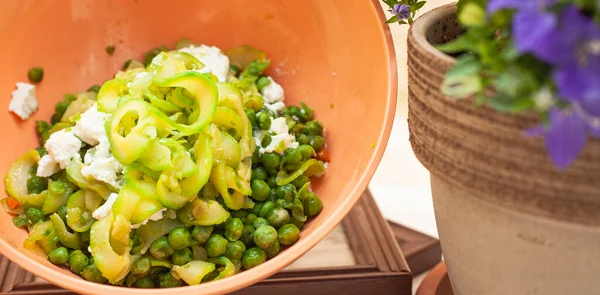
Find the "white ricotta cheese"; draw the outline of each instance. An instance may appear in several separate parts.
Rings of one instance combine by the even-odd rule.
[[[271,104],[269,103],[265,103],[264,106],[276,114],[279,114],[280,110],[284,108],[285,106],[285,104],[281,101]]]
[[[59,164],[61,169],[65,169],[70,162],[71,162],[73,158],[79,156],[78,152],[81,147],[82,143],[75,135],[72,129],[64,129],[54,133],[49,137],[44,146],[53,160]]]
[[[93,178],[106,183],[116,188],[121,188],[120,177],[124,168],[116,158],[110,153],[110,144],[106,138],[100,140],[98,145],[88,150],[84,157],[84,166],[82,167],[81,172],[84,177]]]
[[[38,108],[38,103],[35,96],[35,86],[27,83],[22,83],[20,82],[16,84],[17,89],[12,92],[12,98],[10,102],[8,107],[9,111],[13,112],[23,120],[27,120]]]
[[[150,221],[157,221],[162,219],[163,218],[163,214],[167,209],[168,208],[164,208],[158,211],[147,219],[140,223],[132,225],[131,226],[132,229],[136,229],[143,225],[147,224]]]
[[[229,58],[224,54],[221,51],[218,47],[203,45],[197,46],[191,45],[191,46],[179,49],[178,51],[188,53],[194,56],[204,64],[204,68],[200,69],[199,72],[206,73],[211,73],[218,77],[220,82],[225,82],[229,71]]]
[[[112,213],[112,207],[118,196],[116,193],[111,193],[111,194],[103,205],[102,205],[92,213],[92,217],[98,220],[100,220],[106,217]]]
[[[59,164],[53,160],[51,156],[47,154],[40,159],[38,163],[38,167],[36,172],[36,176],[41,177],[48,177],[56,173],[61,170],[60,169]]]
[[[263,153],[276,152],[282,154],[288,148],[296,148],[300,145],[296,141],[294,135],[289,134],[289,128],[285,118],[282,117],[278,118],[272,119],[271,125],[269,131],[275,133],[275,135],[271,136],[271,143],[267,147],[259,149],[259,153]]]
[[[98,111],[96,103],[87,110],[87,111],[82,114],[80,118],[77,122],[74,128],[75,135],[84,142],[91,145],[95,145],[99,143],[100,140],[106,138],[105,122],[109,119],[110,115],[102,112]]]
[[[274,103],[280,101],[282,101],[284,97],[284,91],[281,85],[276,82],[270,77],[267,78],[270,80],[270,83],[262,89],[262,94],[265,102],[270,103]]]

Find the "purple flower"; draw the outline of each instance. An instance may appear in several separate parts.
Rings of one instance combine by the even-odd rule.
[[[409,5],[403,4],[394,4],[393,8],[391,13],[398,16],[398,19],[401,20],[407,19],[411,17],[411,8]]]
[[[576,112],[572,110],[560,111],[553,108],[550,112],[550,127],[546,128],[539,126],[527,131],[528,136],[544,135],[546,148],[552,160],[559,169],[564,169],[572,163],[582,151],[587,141],[587,131],[586,122],[580,118]]]
[[[513,33],[517,49],[520,53],[534,52],[538,44],[544,41],[550,35],[554,32],[557,24],[557,19],[555,15],[546,11],[546,8],[554,4],[557,0],[536,0],[490,0],[487,9],[489,15],[500,9],[515,9],[516,13],[513,20]]]

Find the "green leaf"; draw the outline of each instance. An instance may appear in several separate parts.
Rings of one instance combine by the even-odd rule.
[[[404,21],[400,21],[399,24],[407,24],[407,22],[403,20]]]
[[[474,41],[472,37],[468,34],[463,34],[458,37],[450,42],[436,45],[436,48],[441,51],[449,53],[457,53],[461,52],[470,51],[470,49],[474,48]]]
[[[471,2],[467,2],[462,8],[458,16],[459,23],[466,27],[477,26],[481,26],[485,24],[486,19],[485,10],[480,6]]]
[[[528,97],[521,97],[519,98],[511,96],[501,92],[497,92],[494,96],[487,98],[487,104],[498,111],[503,112],[508,112],[512,113],[521,112],[533,108],[534,104],[533,100]]]
[[[414,7],[416,7],[416,11],[417,10],[423,7],[426,3],[426,1],[421,1],[416,3],[415,2]]]
[[[464,55],[459,58],[454,66],[447,73],[441,87],[441,91],[446,95],[458,98],[467,98],[477,93],[482,90],[482,82],[479,73],[481,66],[480,62],[472,55]]]
[[[383,2],[389,6],[391,7],[395,4],[398,3],[397,0],[382,0],[382,2]]]
[[[385,22],[388,23],[388,24],[398,22],[398,15],[396,15],[392,17]]]

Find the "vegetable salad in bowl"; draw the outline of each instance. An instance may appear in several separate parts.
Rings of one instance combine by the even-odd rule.
[[[245,46],[230,49],[224,54],[217,48],[181,40],[175,50],[159,47],[145,54],[143,61],[128,61],[113,79],[76,95],[66,95],[56,106],[50,123],[38,121],[37,128],[41,146],[24,154],[13,163],[5,179],[8,197],[2,200],[3,209],[14,216],[13,223],[30,231],[23,247],[48,258],[53,264],[65,266],[74,273],[93,282],[144,288],[192,285],[221,279],[260,265],[297,241],[305,222],[322,211],[322,201],[310,190],[310,178],[322,176],[328,160],[322,123],[314,119],[309,106],[285,106],[283,88],[270,77],[262,74],[270,63],[263,51]]]

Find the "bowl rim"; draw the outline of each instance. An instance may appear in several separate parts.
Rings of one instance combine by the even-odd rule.
[[[388,65],[387,73],[389,86],[387,90],[386,111],[383,127],[373,148],[374,152],[370,158],[369,163],[357,182],[357,184],[338,208],[320,224],[319,229],[313,233],[313,239],[303,239],[294,245],[294,251],[285,251],[266,262],[252,269],[221,280],[198,285],[164,289],[141,289],[93,283],[61,272],[43,270],[36,261],[32,258],[9,245],[6,241],[0,239],[0,253],[31,273],[57,286],[73,291],[85,294],[110,294],[114,292],[125,295],[142,294],[163,294],[167,292],[182,292],[186,294],[220,294],[229,293],[251,285],[276,273],[302,256],[328,235],[342,220],[350,211],[366,189],[378,166],[388,143],[395,115],[398,90],[398,73],[396,55],[392,36],[389,26],[385,23],[386,18],[382,7],[378,0],[370,0],[381,24],[381,32],[387,53]]]

